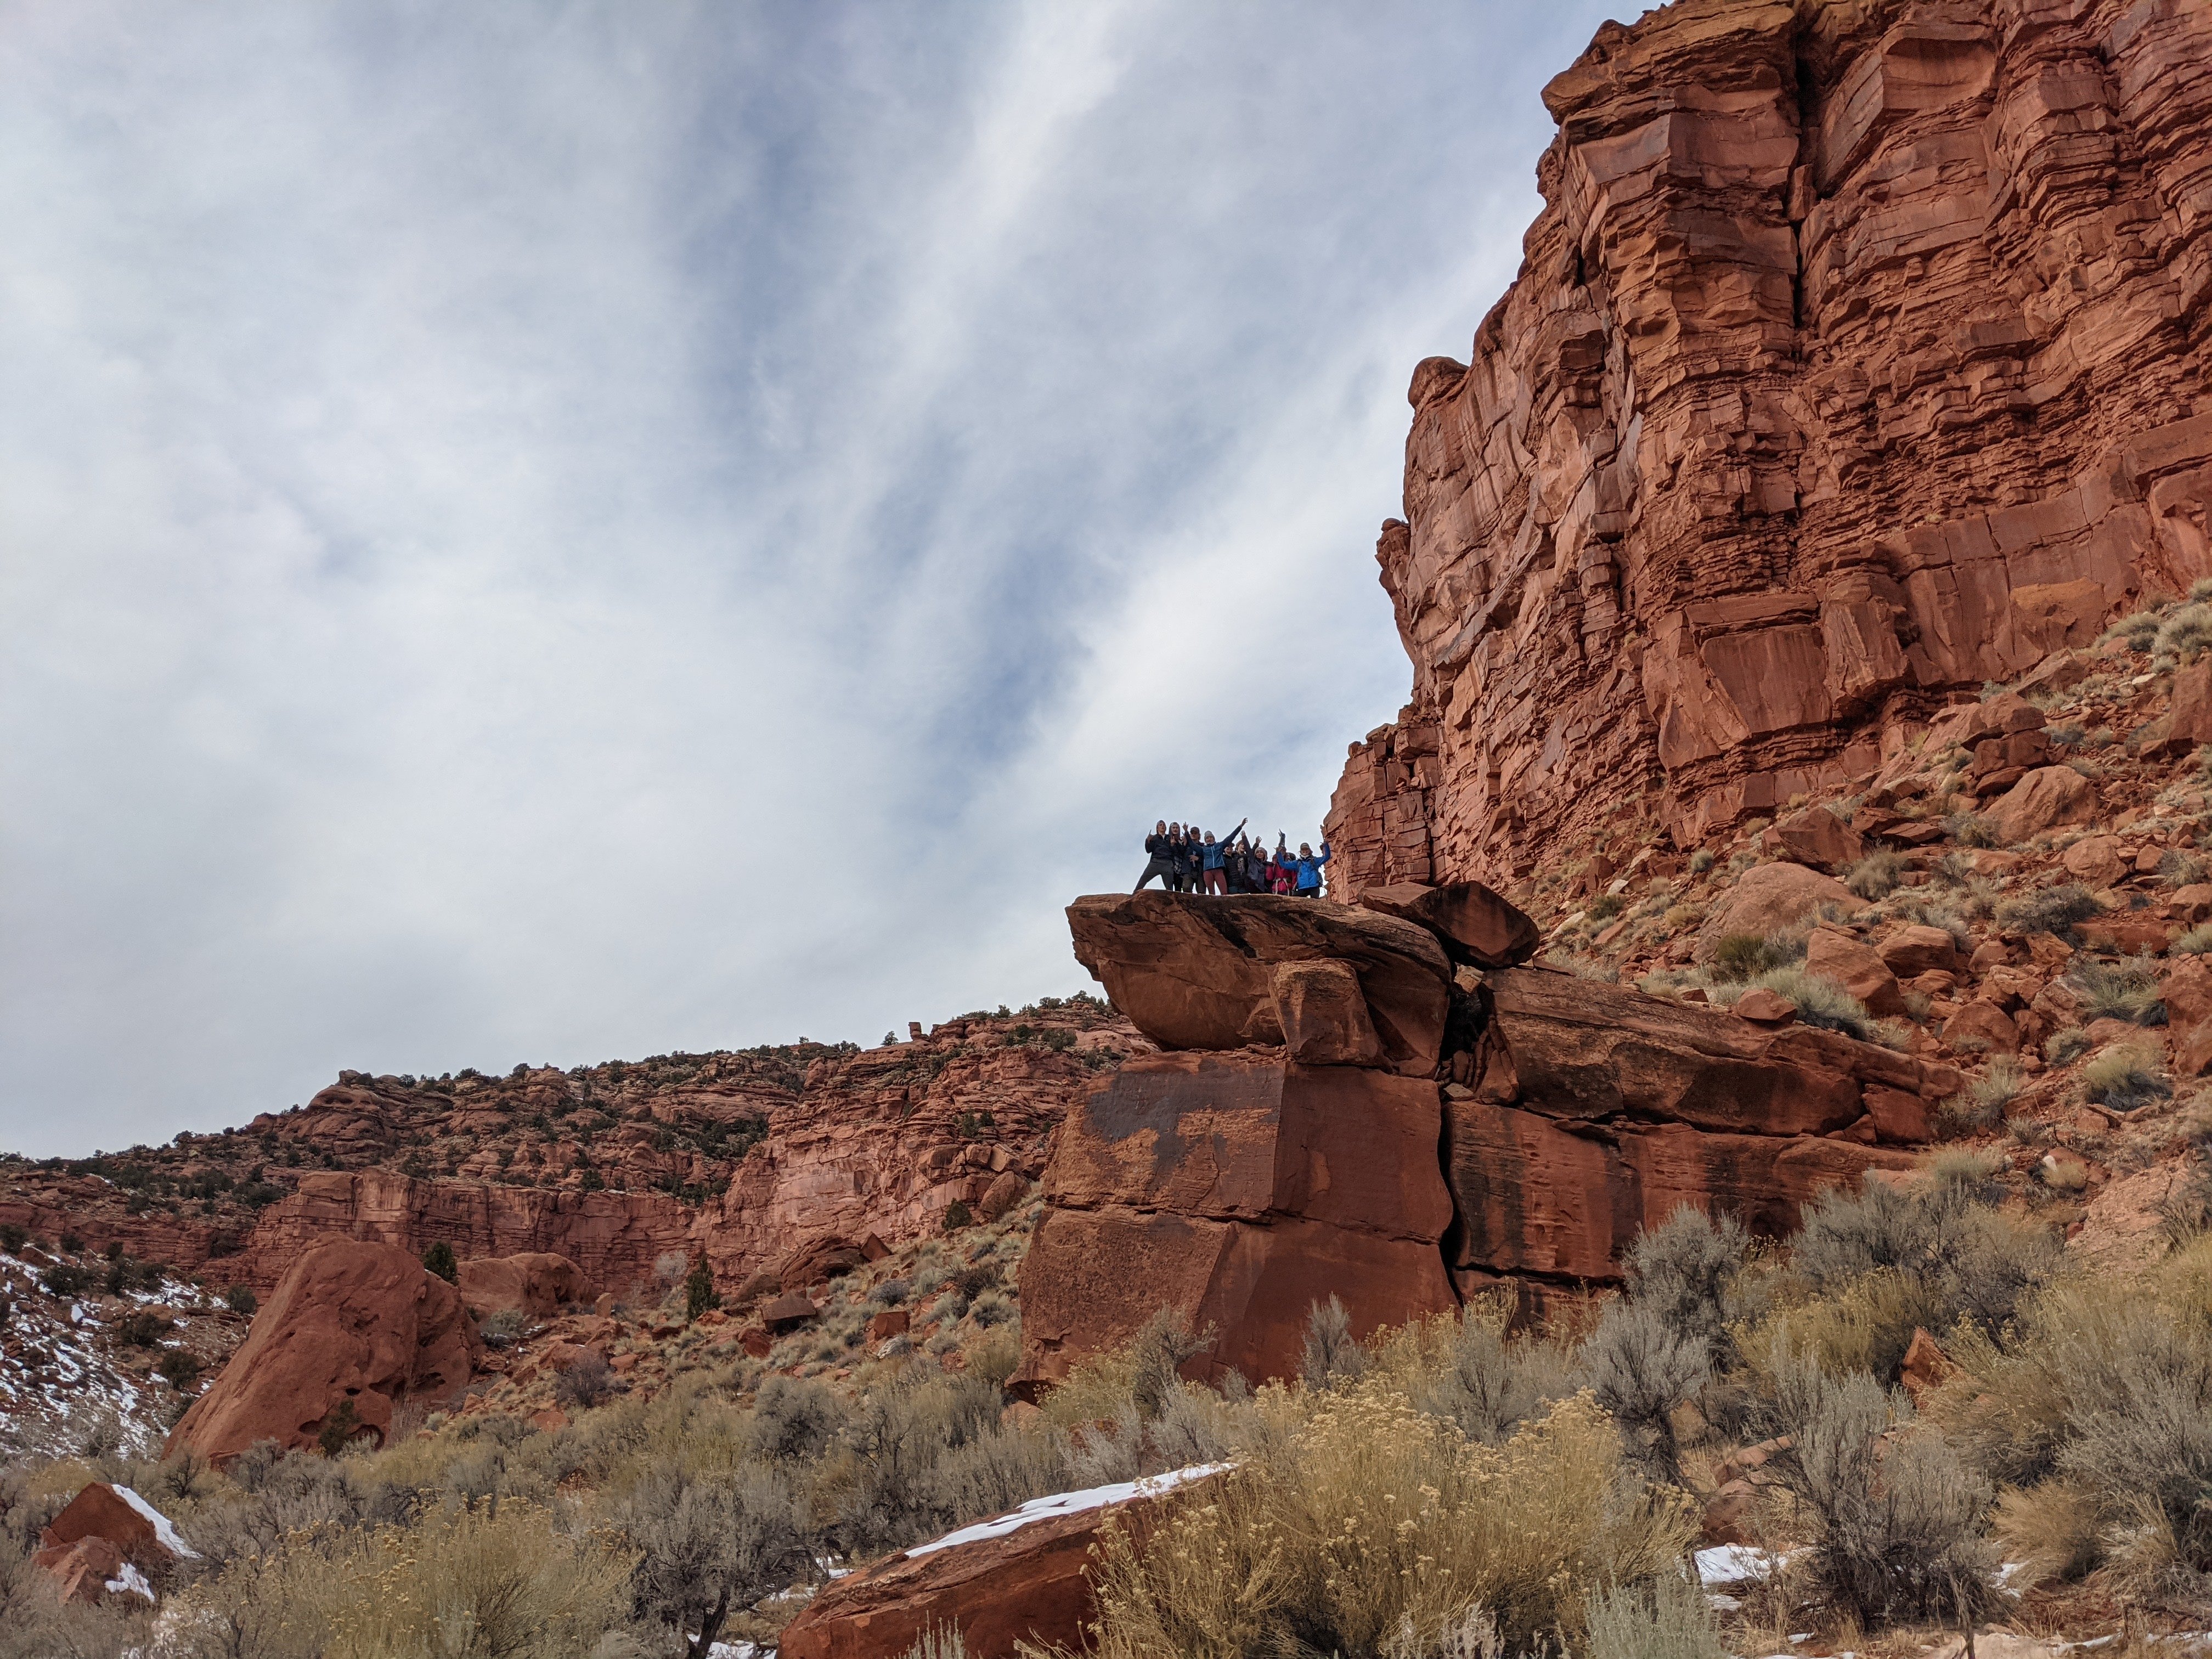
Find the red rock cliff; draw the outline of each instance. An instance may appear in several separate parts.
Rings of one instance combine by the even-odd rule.
[[[2139,592],[2177,591],[2212,571],[2206,515],[2212,499],[2212,8],[2187,0],[1681,0],[1627,27],[1611,23],[1543,95],[1560,129],[1538,167],[1544,200],[1517,279],[1476,331],[1471,364],[1431,357],[1414,371],[1401,520],[1385,523],[1376,553],[1415,679],[1407,708],[1353,749],[1328,819],[1341,892],[1393,879],[1510,879],[1601,829],[1603,816],[1640,799],[1678,839],[1861,776],[1946,696],[2021,673],[2060,646],[2084,643]]]

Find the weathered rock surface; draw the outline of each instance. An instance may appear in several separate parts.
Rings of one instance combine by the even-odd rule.
[[[1953,1069],[1802,1024],[1765,1030],[1721,1011],[1646,996],[1632,989],[1530,968],[1487,975],[1495,1006],[1492,1029],[1510,1049],[1517,1089],[1498,1104],[1517,1103],[1555,1119],[1589,1121],[1620,1118],[1764,1135],[1820,1134],[1846,1127],[1863,1115],[1865,1089],[1877,1085],[1936,1100],[1956,1091],[1961,1079]]]
[[[1030,1391],[1064,1375],[1078,1359],[1123,1343],[1163,1305],[1185,1313],[1194,1329],[1214,1325],[1219,1340],[1185,1370],[1216,1380],[1231,1368],[1253,1381],[1296,1373],[1310,1304],[1337,1294],[1363,1333],[1453,1305],[1437,1246],[1453,1213],[1437,1159],[1440,1103],[1436,1083],[1351,1066],[1312,1067],[1249,1053],[1171,1054],[1131,1061],[1071,1109],[1057,1134],[1044,1185],[1048,1207],[1020,1273],[1024,1354],[1017,1384]]]
[[[167,1454],[189,1449],[211,1460],[227,1460],[265,1437],[289,1449],[313,1446],[330,1414],[349,1401],[361,1432],[380,1443],[391,1428],[393,1408],[404,1400],[448,1401],[468,1382],[482,1346],[458,1291],[394,1245],[331,1240],[305,1249],[258,1313],[245,1344],[169,1436]]]
[[[1056,1208],[1116,1206],[1226,1220],[1260,1222],[1271,1216],[1292,1215],[1389,1237],[1436,1241],[1450,1219],[1450,1202],[1436,1170],[1440,1100],[1434,1083],[1350,1067],[1311,1067],[1251,1054],[1176,1053],[1132,1060],[1072,1109],[1059,1134],[1045,1181],[1045,1197]]]
[[[132,1489],[104,1482],[89,1482],[40,1533],[33,1563],[53,1579],[58,1595],[64,1602],[89,1603],[110,1594],[133,1594],[153,1599],[149,1574],[193,1553],[167,1518]]]
[[[1359,896],[1359,905],[1416,923],[1436,934],[1451,961],[1485,969],[1518,965],[1534,956],[1541,945],[1541,932],[1532,919],[1498,894],[1479,883],[1464,882],[1442,887],[1403,882],[1369,888]]]
[[[1082,1648],[1097,1607],[1087,1570],[1096,1568],[1092,1549],[1109,1520],[1141,1537],[1159,1508],[1195,1471],[1036,1500],[1006,1516],[975,1524],[843,1577],[823,1590],[781,1634],[777,1650],[786,1659],[902,1659],[927,1632],[957,1631],[970,1659],[1013,1659],[1018,1643],[1044,1650]]]
[[[1162,1306],[1186,1312],[1194,1329],[1214,1327],[1215,1345],[1182,1367],[1185,1376],[1218,1384],[1232,1369],[1251,1381],[1297,1375],[1310,1309],[1334,1294],[1351,1313],[1356,1337],[1450,1309],[1455,1301],[1437,1243],[1391,1237],[1291,1217],[1255,1224],[1112,1206],[1097,1210],[1048,1210],[1040,1221],[1021,1274],[1024,1361],[1011,1386],[1027,1394],[1065,1376],[1079,1358],[1125,1344]]]
[[[480,1319],[498,1311],[514,1311],[533,1318],[549,1317],[566,1306],[592,1301],[596,1294],[579,1267],[564,1255],[538,1251],[502,1257],[472,1259],[460,1262],[457,1284],[465,1307]]]
[[[1385,1063],[1410,1076],[1434,1073],[1449,1004],[1450,965],[1428,928],[1390,916],[1334,903],[1273,896],[1206,897],[1147,891],[1133,895],[1079,897],[1067,910],[1077,957],[1106,988],[1115,1006],[1164,1048],[1220,1050],[1285,1042],[1274,975],[1278,964],[1328,961],[1346,964],[1356,975]]]
[[[1859,1180],[1867,1170],[1911,1168],[1914,1154],[1866,1143],[1883,1137],[1924,1140],[1929,1108],[1961,1085],[1955,1071],[1799,1024],[1765,1027],[1722,1012],[1645,996],[1626,988],[1539,969],[1487,975],[1493,1006],[1485,1044],[1491,1059],[1477,1096],[1445,1103],[1445,1159],[1457,1218],[1445,1246],[1455,1278],[1469,1286],[1520,1273],[1588,1281],[1617,1281],[1626,1246],[1683,1204],[1735,1215],[1756,1233],[1778,1237],[1796,1228],[1802,1204],[1827,1185]]]
[[[1401,717],[1353,746],[1328,819],[1333,892],[1351,896],[1394,881],[1511,880],[1592,839],[1626,797],[1649,794],[1681,848],[1729,821],[1856,789],[1944,707],[2092,639],[2116,611],[2212,573],[2212,410],[2204,395],[2212,256],[2212,11],[2110,0],[2024,11],[1996,0],[1803,7],[1750,0],[1680,0],[1628,27],[1610,23],[1544,94],[1560,130],[1537,170],[1544,200],[1517,279],[1476,331],[1469,362],[1431,357],[1413,372],[1402,519],[1384,524],[1376,553],[1414,678]]]
[[[1696,937],[1696,959],[1709,960],[1723,939],[1739,935],[1761,936],[1799,924],[1829,903],[1856,910],[1859,903],[1842,882],[1793,861],[1757,865],[1745,871],[1723,898],[1712,908]]]

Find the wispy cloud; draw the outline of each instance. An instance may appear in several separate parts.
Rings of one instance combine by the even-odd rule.
[[[1516,264],[1547,126],[1535,90],[1584,44],[1607,6],[1176,7],[1146,0],[1075,6],[153,5],[30,0],[0,24],[0,1138],[41,1153],[161,1137],[299,1101],[342,1065],[416,1072],[843,1036],[1078,987],[1057,906],[1134,878],[1132,838],[1163,813],[1312,834],[1347,740],[1392,713],[1407,680],[1368,551],[1395,500],[1412,362],[1465,343]]]

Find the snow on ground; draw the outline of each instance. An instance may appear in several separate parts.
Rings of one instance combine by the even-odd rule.
[[[1205,1478],[1229,1467],[1225,1462],[1194,1466],[1153,1477],[1030,1500],[1010,1513],[964,1528],[906,1552],[908,1558],[919,1557],[944,1549],[1004,1535],[1037,1521],[1117,1504],[1140,1496],[1155,1496],[1178,1486]]]
[[[213,1307],[203,1291],[182,1279],[167,1279],[155,1290],[113,1298],[55,1297],[40,1283],[45,1267],[0,1251],[0,1302],[9,1305],[4,1325],[0,1325],[0,1454],[77,1452],[106,1423],[113,1422],[118,1449],[133,1455],[151,1455],[161,1443],[179,1396],[168,1382],[139,1373],[125,1359],[146,1358],[148,1350],[128,1351],[114,1327],[125,1313],[155,1305],[196,1313]],[[161,1346],[182,1346],[173,1337]]]

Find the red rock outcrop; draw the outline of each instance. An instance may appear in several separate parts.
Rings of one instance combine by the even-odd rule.
[[[478,1258],[460,1261],[457,1285],[465,1308],[480,1320],[497,1311],[514,1311],[533,1318],[548,1318],[567,1306],[592,1301],[595,1292],[580,1267],[566,1256],[544,1251],[500,1257]]]
[[[263,1438],[290,1449],[314,1445],[331,1415],[349,1401],[360,1431],[380,1442],[390,1431],[394,1407],[406,1400],[447,1401],[468,1382],[482,1349],[476,1328],[454,1287],[426,1271],[408,1252],[386,1243],[329,1240],[312,1246],[299,1256],[255,1318],[246,1340],[209,1390],[188,1410],[169,1437],[164,1455],[188,1449],[216,1462],[233,1457]]]
[[[252,1235],[235,1276],[252,1285],[274,1285],[304,1249],[319,1241],[344,1237],[386,1243],[418,1259],[431,1243],[446,1242],[463,1262],[540,1254],[566,1258],[589,1282],[622,1291],[651,1281],[655,1261],[667,1253],[686,1254],[696,1213],[667,1194],[604,1191],[580,1192],[427,1180],[372,1170],[356,1173],[319,1172],[302,1175],[293,1195],[269,1207]]]
[[[1627,27],[1609,23],[1544,96],[1560,128],[1537,170],[1544,200],[1516,282],[1477,329],[1470,363],[1431,357],[1413,374],[1403,518],[1385,524],[1376,551],[1415,681],[1401,717],[1354,745],[1327,823],[1339,896],[1396,881],[1510,880],[1595,840],[1624,806],[1657,816],[1682,848],[1737,818],[1869,780],[1943,704],[2092,639],[2115,610],[2212,572],[2212,11],[2135,0],[1858,0],[1848,4],[1680,0]],[[2023,796],[2003,811],[2063,823],[2076,805]],[[1991,776],[2038,773],[2009,750],[1989,757]]]
[[[1161,1508],[1193,1471],[1137,1483],[1039,1499],[841,1578],[817,1595],[780,1637],[776,1651],[785,1659],[903,1659],[926,1633],[957,1632],[969,1659],[1013,1659],[1018,1644],[1040,1650],[1080,1650],[1087,1644],[1085,1626],[1096,1617],[1093,1551],[1109,1522],[1127,1528],[1139,1540]]]
[[[1376,1044],[1370,1058],[1413,1077],[1434,1074],[1449,1006],[1450,966],[1435,935],[1425,927],[1382,914],[1281,896],[1241,896],[1197,900],[1187,896],[1147,891],[1080,898],[1066,908],[1077,958],[1106,987],[1115,1005],[1147,1036],[1168,1049],[1224,1049],[1284,1042],[1287,1002],[1295,1001],[1307,982],[1296,974],[1278,981],[1277,969],[1289,964],[1338,963],[1352,971]],[[1357,1046],[1359,1034],[1345,1030],[1332,1040]]]
[[[1437,1246],[1453,1212],[1438,1165],[1439,1103],[1437,1084],[1357,1066],[1310,1067],[1258,1053],[1164,1054],[1131,1061],[1068,1111],[1045,1176],[1047,1206],[1020,1273],[1024,1355],[1017,1385],[1029,1391],[1063,1376],[1078,1359],[1123,1344],[1163,1305],[1183,1312],[1195,1331],[1212,1325],[1217,1341],[1185,1371],[1215,1381],[1233,1369],[1252,1381],[1296,1374],[1310,1304],[1340,1296],[1359,1335],[1454,1305]]]
[[[1487,975],[1492,1005],[1477,1086],[1447,1090],[1444,1158],[1456,1215],[1445,1251],[1456,1281],[1468,1289],[1505,1276],[1617,1282],[1626,1246],[1680,1206],[1734,1215],[1755,1232],[1775,1237],[1796,1229],[1802,1204],[1826,1186],[1859,1181],[1869,1169],[1909,1170],[1916,1157],[1875,1142],[1927,1139],[1933,1105],[1962,1084],[1953,1070],[1804,1024],[1761,1025],[1728,1012],[1646,996],[1624,988],[1538,969]]]
[[[1011,1205],[1042,1168],[1048,1128],[1099,1070],[1152,1045],[1096,999],[1079,998],[946,1021],[914,1040],[873,1048],[810,1043],[584,1067],[428,1079],[347,1073],[302,1109],[258,1116],[247,1128],[71,1162],[0,1167],[0,1221],[51,1241],[75,1235],[94,1253],[110,1249],[266,1294],[306,1245],[329,1237],[380,1240],[416,1255],[442,1241],[462,1260],[550,1251],[570,1258],[592,1284],[621,1296],[651,1284],[664,1257],[705,1255],[726,1295],[760,1273],[812,1272],[820,1251],[860,1250],[869,1238],[906,1244],[938,1231],[956,1200],[975,1212],[994,1189]]]
[[[863,1254],[869,1237],[898,1247],[939,1232],[956,1200],[978,1214],[995,1187],[1010,1202],[1020,1188],[1000,1184],[1009,1173],[1024,1183],[1042,1171],[1050,1130],[1103,1070],[1152,1046],[1128,1024],[1093,1002],[1070,1003],[1017,1017],[971,1016],[939,1024],[924,1037],[824,1060],[809,1072],[799,1097],[775,1114],[768,1134],[737,1169],[726,1192],[702,1212],[692,1237],[726,1291],[763,1273],[785,1290],[798,1290],[815,1277],[802,1258],[819,1246],[838,1244]]]
[[[180,1558],[193,1555],[169,1520],[131,1488],[92,1481],[41,1532],[33,1564],[50,1575],[64,1602],[94,1602],[110,1592],[136,1594],[151,1600],[154,1593],[148,1572],[157,1572]]]

